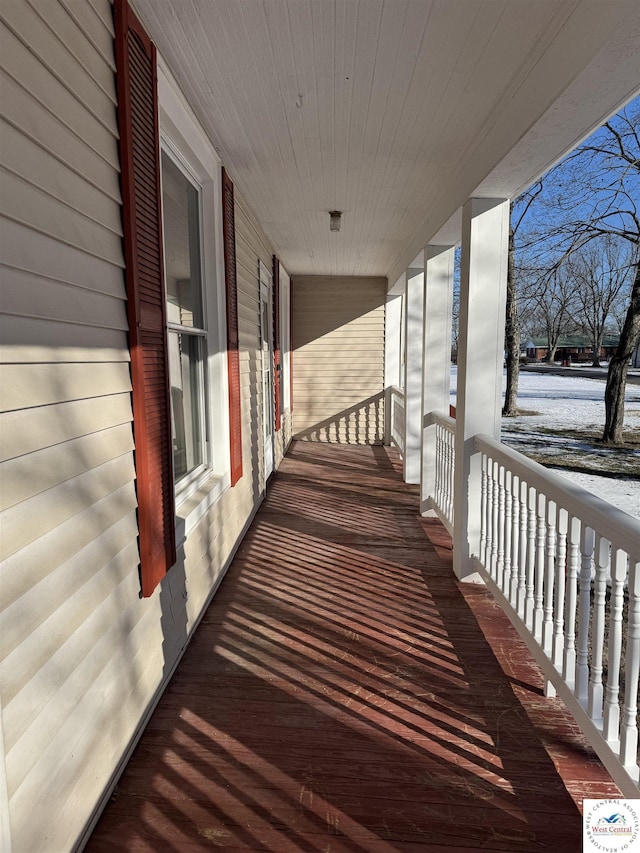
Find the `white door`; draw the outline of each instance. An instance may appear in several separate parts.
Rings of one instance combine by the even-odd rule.
[[[274,468],[274,401],[273,378],[273,319],[272,296],[272,283],[271,276],[264,264],[260,262],[260,321],[262,368],[263,441],[264,453],[265,480],[272,472]]]

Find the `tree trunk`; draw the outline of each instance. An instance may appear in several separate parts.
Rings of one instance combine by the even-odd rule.
[[[635,274],[630,303],[626,316],[618,347],[610,361],[605,393],[605,424],[602,441],[606,443],[615,444],[622,444],[622,438],[624,419],[624,401],[628,366],[632,355],[640,337],[640,260],[636,265]]]
[[[521,340],[514,269],[514,231],[511,227],[509,231],[507,280],[505,339],[506,357],[506,387],[505,398],[502,415],[506,417],[512,417],[517,415],[517,398],[520,362],[520,346]]]
[[[602,343],[604,334],[604,327],[593,335],[593,340],[592,347],[593,345],[592,362],[591,367],[601,367],[600,359],[600,355],[602,347]]]

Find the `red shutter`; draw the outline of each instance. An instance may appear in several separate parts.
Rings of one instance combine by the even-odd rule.
[[[290,280],[289,299],[289,339],[290,343],[289,360],[289,382],[290,386],[289,405],[289,410],[292,414],[294,408],[293,389],[293,353],[294,349],[293,344],[293,294],[294,288],[293,283],[293,279]]]
[[[115,0],[115,15],[118,111],[128,320],[132,384],[141,584],[143,597],[149,596],[176,559],[174,492],[170,421],[170,405],[162,244],[156,54],[154,46],[125,0]]]
[[[274,399],[275,421],[275,430],[278,431],[281,427],[281,417],[282,407],[281,403],[282,393],[282,376],[280,326],[280,267],[278,258],[274,254],[273,259],[273,326],[274,348]]]
[[[234,486],[242,476],[243,471],[242,448],[242,435],[238,323],[235,228],[234,191],[232,182],[223,168],[222,171],[222,187],[223,223],[226,300],[227,328],[227,345],[229,400],[231,477],[231,485]]]

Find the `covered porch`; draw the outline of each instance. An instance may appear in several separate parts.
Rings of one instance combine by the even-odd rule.
[[[87,846],[87,850],[197,850],[350,851],[441,850],[574,851],[580,848],[582,797],[611,798],[620,794],[560,700],[543,697],[543,675],[490,592],[483,585],[459,583],[452,570],[451,540],[438,519],[421,517],[419,488],[403,483],[402,460],[394,448],[294,442],[229,570],[170,683]]]
[[[635,0],[521,0],[76,0],[22,0],[2,5],[3,338],[0,705],[0,849],[10,851],[115,850],[268,849],[275,851],[578,850],[583,797],[638,796],[638,677],[640,669],[640,524],[507,449],[499,439],[510,202],[636,94],[640,77],[640,8]],[[460,248],[457,418],[448,417],[455,248]]]

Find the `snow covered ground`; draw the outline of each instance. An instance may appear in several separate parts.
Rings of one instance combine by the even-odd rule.
[[[542,372],[521,371],[520,375],[518,401],[518,408],[537,413],[503,420],[502,440],[519,451],[541,453],[548,457],[572,455],[572,467],[593,470],[604,466],[616,475],[601,476],[583,471],[554,468],[559,474],[640,519],[640,449],[633,451],[594,447],[580,441],[579,432],[601,432],[604,421],[604,397],[605,384],[603,380],[569,375],[553,375]],[[625,430],[640,435],[640,386],[627,384],[625,403]],[[453,365],[451,379],[451,402],[455,405],[457,368]],[[575,440],[552,434],[559,429],[577,430]],[[554,467],[550,458],[545,464],[549,467]]]

